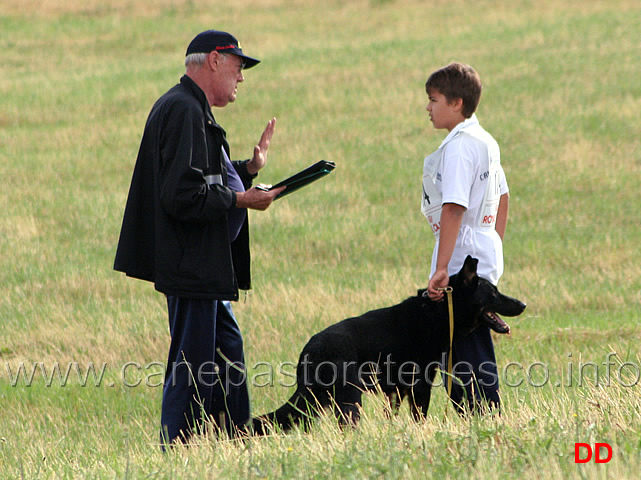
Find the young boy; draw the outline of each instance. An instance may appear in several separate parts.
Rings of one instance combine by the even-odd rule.
[[[507,183],[500,162],[499,146],[492,136],[481,127],[474,113],[480,100],[482,85],[479,75],[472,67],[458,63],[453,63],[436,71],[429,76],[425,86],[429,99],[427,107],[431,121],[436,129],[447,129],[449,133],[436,152],[425,158],[424,165],[422,211],[427,219],[436,238],[427,293],[434,300],[442,300],[444,294],[437,289],[447,286],[449,276],[460,270],[467,255],[478,258],[478,274],[496,285],[503,272],[502,241],[507,224],[509,196]],[[454,382],[450,397],[461,413],[466,410],[465,399],[470,410],[500,407],[498,376],[493,344],[489,328],[484,325],[468,336],[454,343],[452,350],[454,374],[463,385]]]

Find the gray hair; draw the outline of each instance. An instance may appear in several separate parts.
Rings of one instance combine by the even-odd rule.
[[[186,56],[185,61],[185,65],[186,67],[193,66],[200,66],[204,64],[207,58],[208,54],[206,53],[194,53]]]
[[[184,62],[186,67],[194,66],[196,67],[204,65],[209,54],[207,53],[193,53],[188,55],[187,55]],[[225,60],[228,56],[228,54],[220,52],[219,53]]]

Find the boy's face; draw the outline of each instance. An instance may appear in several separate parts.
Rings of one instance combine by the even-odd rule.
[[[466,119],[461,112],[463,103],[461,98],[457,98],[449,102],[445,96],[436,89],[431,89],[428,93],[429,102],[426,108],[429,114],[430,119],[436,129],[446,129],[449,131],[453,130],[458,124]]]

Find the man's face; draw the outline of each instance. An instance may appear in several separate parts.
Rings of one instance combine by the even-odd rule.
[[[211,106],[222,107],[236,100],[238,83],[243,82],[244,78],[242,72],[244,65],[241,58],[232,54],[227,55],[219,55],[218,60],[217,68],[213,75],[214,77],[212,86],[213,96],[213,102]]]

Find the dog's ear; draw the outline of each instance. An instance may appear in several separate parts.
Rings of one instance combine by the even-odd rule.
[[[478,259],[473,258],[468,255],[465,260],[464,264],[460,272],[460,276],[463,280],[464,285],[467,286],[473,285],[473,284],[478,278],[477,271]]]

